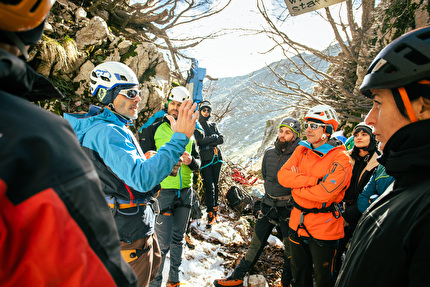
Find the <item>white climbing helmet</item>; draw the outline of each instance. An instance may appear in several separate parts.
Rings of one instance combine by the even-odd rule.
[[[90,75],[90,91],[92,95],[97,97],[101,103],[106,104],[112,103],[118,94],[121,89],[126,89],[131,88],[139,84],[138,80],[134,72],[126,65],[122,63],[118,62],[107,62],[99,65],[95,67],[92,71]]]
[[[171,101],[171,100],[179,102],[181,102],[181,103],[186,100],[190,99],[190,94],[188,90],[184,87],[180,86],[178,86],[171,89],[167,98],[167,101]]]
[[[331,106],[325,105],[317,105],[309,110],[305,117],[306,122],[309,119],[313,119],[321,121],[327,125],[332,125],[333,129],[333,132],[336,131],[339,124],[339,121],[336,112]]]

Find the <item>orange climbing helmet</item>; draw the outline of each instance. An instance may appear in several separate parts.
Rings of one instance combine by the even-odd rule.
[[[48,14],[52,6],[55,2],[55,0],[0,0],[0,30],[15,32],[19,32],[26,31],[33,29],[41,24]]]

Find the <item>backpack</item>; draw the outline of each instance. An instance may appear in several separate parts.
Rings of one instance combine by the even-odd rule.
[[[237,186],[232,186],[228,191],[226,194],[226,199],[229,206],[233,209],[241,213],[245,208],[251,201],[251,197],[250,196],[246,191],[241,188]]]

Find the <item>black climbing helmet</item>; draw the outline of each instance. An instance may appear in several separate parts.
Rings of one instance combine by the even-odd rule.
[[[289,117],[288,118],[284,118],[279,125],[279,129],[284,126],[289,128],[295,133],[296,133],[298,137],[300,137],[301,127],[301,125],[299,121],[293,118]]]
[[[375,58],[369,68],[361,86],[360,90],[366,97],[372,97],[370,89],[392,89],[406,86],[412,83],[419,82],[423,80],[430,80],[430,26],[417,29],[403,35],[392,42],[383,49]]]

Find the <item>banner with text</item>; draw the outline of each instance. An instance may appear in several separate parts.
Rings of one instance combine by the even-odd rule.
[[[305,13],[320,9],[325,7],[345,1],[346,0],[284,0],[287,6],[289,11],[292,16],[296,16]]]

